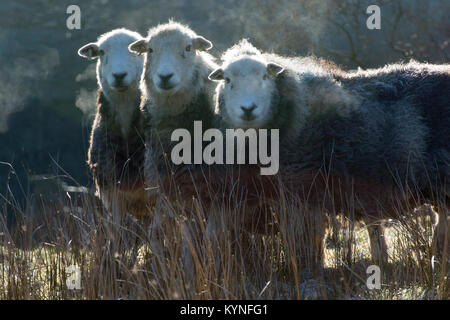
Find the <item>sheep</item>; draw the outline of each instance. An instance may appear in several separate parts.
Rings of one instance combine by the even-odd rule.
[[[174,165],[166,156],[172,149],[175,144],[170,138],[174,129],[186,129],[193,134],[194,120],[200,120],[204,129],[212,127],[214,120],[213,100],[214,84],[208,80],[209,73],[217,67],[212,56],[206,52],[213,47],[211,42],[203,37],[198,35],[188,27],[173,21],[149,29],[147,38],[139,40],[129,45],[130,52],[145,55],[144,70],[141,81],[141,90],[143,94],[143,100],[141,104],[141,110],[147,120],[146,139],[146,149],[144,170],[147,188],[151,190],[157,190],[159,183],[174,172],[180,175],[195,167],[188,165]]]
[[[146,201],[143,180],[144,146],[143,135],[143,123],[139,107],[141,98],[139,86],[140,79],[143,68],[143,57],[138,57],[128,51],[128,45],[141,38],[140,34],[122,28],[113,30],[100,36],[96,42],[89,43],[80,48],[78,53],[81,57],[93,60],[97,59],[96,75],[99,88],[98,91],[97,110],[91,133],[87,162],[92,173],[96,188],[96,193],[108,211],[117,209],[119,213],[130,213],[137,217],[143,217],[147,216]]]
[[[367,146],[371,141],[373,148],[379,148],[353,159],[345,158],[346,165],[351,173],[374,181],[381,180],[380,185],[388,186],[412,203],[409,211],[425,202],[430,203],[438,212],[438,222],[434,225],[433,242],[434,254],[450,257],[449,215],[450,177],[450,64],[435,65],[411,61],[407,63],[389,65],[382,68],[343,74],[336,74],[335,78],[348,90],[362,98],[359,119],[363,120],[367,128],[375,128],[377,132],[365,133]],[[384,209],[382,214],[395,218],[398,214]],[[379,146],[372,141],[376,138],[381,139]],[[388,153],[381,157],[381,152]],[[342,152],[348,152],[343,147]],[[389,201],[395,202],[394,198]]]
[[[149,197],[156,200],[156,208],[164,197],[171,199],[171,203],[181,200],[183,210],[189,207],[186,202],[192,201],[192,197],[198,195],[197,190],[206,191],[207,180],[204,175],[203,164],[182,164],[176,165],[165,155],[170,154],[176,143],[171,138],[175,129],[181,129],[186,130],[192,135],[194,131],[194,120],[200,120],[204,129],[212,128],[215,119],[213,107],[214,84],[208,80],[208,74],[217,67],[212,56],[206,52],[213,47],[212,43],[186,26],[171,20],[167,23],[151,28],[148,32],[148,36],[129,45],[129,50],[134,53],[145,56],[144,67],[141,82],[141,90],[144,96],[140,106],[145,122],[145,143],[146,147],[144,165],[145,182]],[[157,251],[161,248],[158,241],[160,226],[164,221],[164,214],[160,210],[156,210],[150,227],[151,241],[153,250]],[[187,264],[191,265],[192,261],[188,250],[187,241],[183,237],[183,258]],[[188,265],[187,270],[193,270]]]
[[[209,79],[219,81],[216,91],[216,108],[224,127],[263,128],[280,128],[280,175],[284,183],[296,190],[298,195],[308,194],[304,199],[319,211],[324,208],[331,213],[343,212],[350,218],[364,218],[370,225],[377,220],[387,218],[399,218],[399,206],[414,208],[427,201],[434,205],[439,213],[439,221],[435,228],[435,242],[439,251],[448,246],[446,207],[449,203],[450,121],[450,76],[449,65],[436,66],[411,62],[407,64],[397,64],[374,70],[346,73],[313,58],[287,58],[268,53],[262,53],[247,41],[243,40],[223,54],[223,66],[210,73]],[[382,227],[369,228],[373,257],[385,260],[386,245],[382,237]],[[314,233],[322,235],[327,222],[320,220]],[[316,245],[318,251],[323,251],[323,239],[319,239]],[[319,261],[323,256],[322,252],[317,252]]]
[[[300,102],[306,104],[305,97],[302,93],[302,83],[299,79],[299,73],[296,69],[298,65],[304,64],[314,66],[314,72],[325,77],[326,72],[314,64],[314,59],[306,58],[302,60],[284,58],[273,55],[263,54],[246,40],[242,41],[224,53],[222,57],[223,65],[211,73],[209,79],[215,81],[219,81],[216,88],[215,101],[215,111],[219,116],[221,129],[238,128],[247,129],[252,128],[279,129],[279,147],[280,161],[292,151],[299,138],[301,130],[309,113],[308,108],[298,108]],[[246,166],[245,174],[240,176],[240,181],[248,195],[246,215],[251,218],[256,216],[260,221],[254,226],[249,226],[252,222],[246,222],[245,230],[261,232],[265,229],[264,223],[270,218],[269,200],[262,203],[259,195],[263,194],[269,198],[277,196],[276,183],[268,181],[271,177],[260,177],[256,169]],[[324,81],[324,86],[327,85],[329,90],[335,92],[336,100],[341,97],[350,104],[352,99],[345,94],[340,88]],[[316,233],[324,234],[326,222],[322,214],[316,214],[314,224]],[[320,238],[315,245],[315,260],[322,260],[320,254],[323,250],[323,243]],[[344,114],[348,111],[340,104],[330,105],[330,108],[334,107]],[[263,186],[264,191],[259,190]]]

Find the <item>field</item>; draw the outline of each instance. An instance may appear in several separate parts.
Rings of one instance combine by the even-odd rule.
[[[432,243],[434,221],[429,212],[414,214],[414,208],[398,208],[398,220],[375,222],[385,224],[389,253],[388,262],[372,260],[368,230],[365,225],[340,216],[331,217],[325,239],[324,264],[317,261],[314,249],[317,234],[311,231],[321,214],[310,210],[308,203],[280,189],[280,199],[271,204],[269,221],[258,234],[248,226],[248,222],[258,222],[258,215],[249,217],[242,198],[220,199],[211,207],[194,197],[185,201],[162,200],[148,208],[149,216],[144,222],[124,213],[105,210],[94,194],[92,173],[86,163],[94,117],[97,109],[97,91],[96,62],[80,58],[77,50],[115,28],[126,28],[147,36],[149,28],[173,19],[188,26],[214,44],[210,54],[219,60],[223,53],[242,39],[247,39],[262,51],[292,57],[314,56],[334,63],[345,71],[376,69],[394,63],[414,61],[438,65],[450,63],[450,1],[446,0],[276,0],[184,0],[72,1],[50,0],[0,0],[0,45],[0,180],[0,300],[19,299],[390,299],[450,299],[449,257],[436,258]],[[374,264],[380,268],[381,288],[369,289],[367,282]],[[367,22],[373,21],[373,5],[379,6],[379,27],[372,29]],[[153,225],[151,216],[157,216],[161,224]],[[78,6],[80,14],[74,15],[70,7]],[[78,27],[71,26],[75,20],[81,22]],[[381,196],[389,193],[366,192]]]
[[[379,263],[381,274],[381,288],[371,290],[366,286],[368,266],[378,263],[371,261],[368,235],[365,227],[337,217],[337,222],[327,231],[324,268],[318,267],[310,250],[314,235],[305,231],[312,213],[301,209],[303,204],[283,197],[272,209],[273,225],[262,234],[252,233],[243,229],[243,212],[236,206],[229,210],[225,202],[217,209],[206,209],[193,199],[190,215],[182,214],[188,208],[180,208],[179,204],[162,201],[155,209],[165,221],[155,230],[129,216],[108,214],[94,196],[85,190],[64,186],[53,200],[28,197],[29,206],[22,211],[11,195],[2,196],[2,211],[13,208],[15,221],[8,226],[4,217],[0,224],[0,299],[449,299],[448,269],[437,261],[431,262],[432,221],[428,215],[418,215],[386,223],[389,263]],[[208,229],[207,221],[213,215],[219,218],[213,235]]]

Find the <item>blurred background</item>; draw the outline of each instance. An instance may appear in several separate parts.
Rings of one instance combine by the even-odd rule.
[[[247,38],[261,49],[287,55],[314,55],[332,60],[346,70],[379,67],[385,64],[413,58],[420,61],[435,63],[450,62],[450,0],[400,0],[396,1],[326,0],[317,1],[307,0],[128,0],[101,0],[93,2],[70,0],[0,0],[0,202],[14,204],[26,208],[29,195],[52,192],[54,182],[90,188],[92,184],[86,161],[89,133],[95,110],[95,62],[81,59],[76,52],[84,44],[94,41],[101,34],[115,28],[125,27],[145,35],[148,28],[171,18],[187,24],[197,32],[213,42],[215,48],[210,52],[217,57],[227,48],[242,38]],[[77,4],[81,10],[81,30],[69,30],[66,26],[67,6]],[[381,30],[369,30],[366,25],[368,5],[377,4],[381,9]]]

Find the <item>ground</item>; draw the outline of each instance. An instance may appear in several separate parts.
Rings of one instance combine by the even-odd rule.
[[[368,266],[376,263],[371,261],[368,235],[365,227],[356,224],[353,237],[345,221],[339,230],[327,234],[324,269],[316,269],[293,253],[292,248],[300,244],[287,232],[282,231],[267,235],[251,235],[249,244],[244,248],[241,240],[245,231],[234,232],[224,229],[212,239],[203,236],[206,232],[204,211],[199,210],[196,217],[188,218],[175,214],[175,208],[164,208],[169,212],[167,221],[159,232],[164,236],[158,238],[160,249],[156,250],[147,228],[133,219],[128,218],[115,221],[104,212],[101,218],[94,214],[98,208],[98,202],[90,199],[81,206],[73,204],[53,204],[32,218],[19,219],[15,227],[6,228],[3,222],[0,229],[0,299],[255,299],[448,299],[448,275],[439,262],[431,265],[431,247],[432,227],[429,217],[390,222],[386,230],[389,253],[389,263],[381,265],[381,289],[368,290],[366,283]],[[76,275],[68,273],[70,264],[79,266],[81,289],[68,289],[67,281]],[[350,245],[353,251],[350,260],[346,252]],[[183,246],[183,238],[188,239]]]

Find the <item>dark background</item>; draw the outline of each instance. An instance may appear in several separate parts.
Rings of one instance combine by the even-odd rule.
[[[186,24],[214,43],[213,55],[219,57],[222,51],[244,37],[262,49],[288,55],[303,55],[312,54],[332,60],[345,69],[379,67],[385,64],[410,59],[435,63],[449,62],[450,53],[450,0],[421,1],[417,0],[390,1],[330,0],[313,1],[309,0],[203,0],[199,1],[177,0],[124,1],[120,0],[84,1],[68,0],[0,0],[0,203],[11,201],[25,207],[27,198],[36,191],[43,176],[67,175],[69,184],[90,187],[92,183],[85,162],[90,127],[95,106],[95,64],[79,57],[76,51],[84,44],[95,40],[101,34],[115,28],[125,27],[145,35],[148,28],[173,18]],[[366,7],[375,3],[381,7],[381,30],[369,30],[366,26]],[[72,3],[81,7],[81,30],[68,30],[66,26],[66,9]]]

